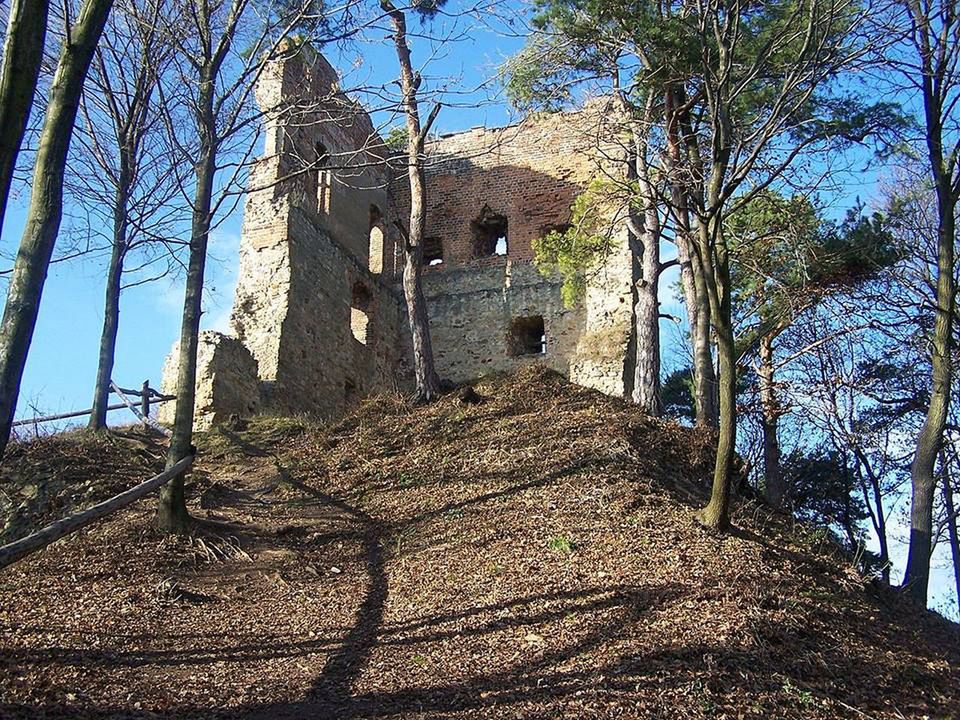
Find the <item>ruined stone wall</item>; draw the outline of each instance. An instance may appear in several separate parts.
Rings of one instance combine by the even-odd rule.
[[[371,258],[371,230],[372,212],[382,217],[387,214],[388,167],[384,161],[388,151],[365,110],[341,91],[337,74],[325,59],[309,47],[299,47],[290,57],[272,64],[257,88],[257,98],[267,114],[265,152],[262,163],[275,166],[266,174],[274,180],[286,178],[279,193],[287,197],[291,208],[298,208],[311,222],[334,238],[342,248],[375,273],[381,272],[385,258],[392,258],[394,250],[382,243]]]
[[[405,172],[392,177],[383,144],[364,110],[341,92],[334,69],[311,49],[289,46],[290,56],[268,66],[257,88],[257,99],[265,113],[265,153],[250,173],[241,239],[239,276],[231,319],[232,337],[215,334],[206,339],[198,361],[198,414],[203,414],[202,427],[226,414],[257,409],[286,413],[305,412],[332,419],[370,392],[408,388],[411,342],[399,280],[402,258],[395,221],[409,222],[409,192]],[[424,282],[438,372],[447,380],[462,381],[540,361],[580,383],[618,396],[627,390],[634,272],[624,229],[611,221],[614,253],[589,274],[585,298],[572,309],[562,305],[559,277],[544,277],[533,264],[533,240],[570,222],[570,205],[594,177],[623,172],[624,151],[609,140],[606,108],[595,106],[580,113],[542,116],[498,130],[474,130],[434,140],[427,147],[427,243],[441,264],[424,268]],[[166,375],[175,378],[175,361],[169,362]]]
[[[299,54],[271,67],[271,75],[259,84],[258,99],[268,112],[266,154],[252,173],[241,238],[239,278],[231,321],[237,336],[258,359],[265,408],[280,412],[311,412],[328,418],[340,414],[352,402],[374,390],[392,389],[403,346],[398,337],[400,300],[393,284],[390,239],[386,236],[388,169],[379,156],[384,146],[363,109],[339,91],[336,74],[322,57],[304,47]]]
[[[239,413],[229,387],[212,379],[237,375],[232,385],[255,388],[253,407],[283,413],[305,412],[328,418],[342,414],[350,404],[372,391],[393,389],[405,359],[398,330],[402,323],[401,304],[392,273],[393,248],[383,228],[388,220],[388,169],[381,156],[384,146],[363,109],[340,91],[336,74],[325,60],[310,49],[290,47],[289,56],[267,67],[255,91],[265,115],[265,152],[250,173],[242,227],[238,280],[231,317],[232,338],[221,336],[198,356],[198,389],[202,391],[196,414],[204,427],[221,418],[220,405]],[[167,362],[166,374],[175,378],[176,364],[174,358]],[[237,363],[238,347],[248,354],[250,363]]]
[[[254,414],[260,409],[260,396],[256,361],[246,347],[236,339],[214,331],[202,331],[198,337],[197,372],[194,419],[194,430],[204,431],[234,415],[247,416]],[[173,395],[177,394],[177,377],[179,370],[179,343],[175,343],[165,363],[161,383],[161,393]],[[159,405],[158,418],[160,422],[173,424],[176,402],[167,402]]]
[[[532,265],[534,239],[569,222],[572,202],[593,178],[619,169],[611,168],[623,152],[610,144],[597,144],[603,133],[603,112],[593,108],[582,113],[542,116],[511,127],[492,130],[478,129],[438,139],[427,147],[427,243],[442,246],[443,263],[424,268],[424,279],[438,371],[446,380],[465,381],[491,371],[506,371],[528,362],[543,362],[579,383],[616,395],[623,394],[626,361],[631,332],[632,268],[624,230],[614,230],[614,254],[589,276],[586,297],[573,308],[565,308],[560,297],[560,279],[545,277]],[[507,218],[506,254],[477,256],[476,222],[485,212]],[[514,322],[528,317],[543,317],[547,351],[542,355],[516,355],[512,342]],[[394,210],[401,218],[409,205],[409,193],[403,177],[394,184]]]

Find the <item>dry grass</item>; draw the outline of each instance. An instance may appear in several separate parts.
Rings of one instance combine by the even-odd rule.
[[[532,368],[476,386],[484,402],[467,405],[452,395],[429,407],[411,408],[398,398],[375,398],[334,426],[320,429],[301,420],[266,419],[212,434],[201,441],[202,464],[191,488],[192,511],[201,521],[196,539],[163,539],[150,530],[150,507],[136,508],[0,574],[1,688],[3,717],[524,718],[849,718],[955,717],[960,707],[960,638],[956,627],[907,605],[894,592],[870,587],[828,543],[747,500],[737,508],[735,533],[713,536],[692,521],[710,468],[710,436],[645,418],[625,403],[569,385],[556,375]]]

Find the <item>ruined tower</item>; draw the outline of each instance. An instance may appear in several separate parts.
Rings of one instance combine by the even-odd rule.
[[[250,173],[241,237],[239,276],[231,317],[231,336],[204,332],[198,368],[197,427],[207,427],[230,413],[305,412],[330,419],[370,392],[407,388],[409,380],[409,332],[399,282],[398,227],[408,220],[409,194],[404,167],[388,150],[364,109],[340,90],[337,74],[322,56],[306,46],[269,65],[257,86],[256,98],[265,114],[264,153]],[[539,117],[506,128],[474,130],[432,139],[426,146],[428,206],[423,276],[438,374],[456,383],[540,361],[578,382],[618,396],[628,390],[633,271],[625,227],[611,227],[611,257],[588,276],[586,297],[573,309],[562,305],[559,278],[544,277],[532,264],[534,239],[569,222],[571,203],[593,178],[612,170],[623,150],[604,140],[604,109],[598,105],[582,112]],[[165,390],[172,391],[176,371],[174,354],[165,367]]]

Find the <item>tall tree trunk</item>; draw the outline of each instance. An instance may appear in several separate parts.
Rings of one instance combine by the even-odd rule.
[[[643,257],[639,260],[643,268],[642,276],[636,283],[636,299],[634,309],[634,320],[637,345],[632,400],[648,414],[654,417],[662,416],[662,407],[660,391],[660,350],[658,284],[660,268],[659,258],[648,259],[648,255],[660,255],[650,251],[658,245],[648,239],[643,245]]]
[[[61,222],[64,170],[84,80],[112,4],[112,0],[87,0],[62,47],[40,138],[33,179],[30,207],[10,283],[0,331],[0,458],[8,442],[26,360],[38,314],[44,283]]]
[[[676,236],[681,284],[688,321],[692,363],[693,395],[696,423],[700,427],[718,427],[717,389],[711,349],[709,309],[709,301],[704,290],[702,276],[694,265],[696,255],[690,251],[689,231],[680,230]],[[677,194],[682,195],[682,190],[673,189],[674,203],[678,201]]]
[[[953,490],[951,486],[951,475],[948,470],[948,465],[944,463],[942,490],[944,504],[947,517],[948,538],[950,546],[958,611],[960,611],[960,535],[958,535],[957,516],[958,508],[954,505]]]
[[[680,109],[685,106],[686,96],[682,85],[673,84],[668,86],[666,93],[666,128],[672,204],[675,217],[677,250],[681,273],[681,282],[688,319],[691,346],[696,424],[702,427],[718,427],[719,417],[717,399],[717,386],[711,350],[710,325],[710,307],[705,278],[699,255],[693,246],[688,188],[682,174],[683,157],[682,146],[687,148],[686,156],[696,176],[703,172],[687,110]]]
[[[918,56],[924,112],[927,159],[936,193],[938,218],[936,314],[931,346],[932,384],[928,411],[919,435],[911,470],[912,493],[910,542],[903,586],[911,596],[925,605],[927,600],[932,546],[932,525],[935,463],[942,446],[952,387],[952,325],[955,306],[955,218],[957,195],[955,188],[956,150],[944,152],[944,113],[953,106],[948,97],[955,86],[956,56],[952,43],[957,28],[955,13],[943,17],[942,33],[931,24],[933,11],[923,3],[906,3],[914,28],[913,39]]]
[[[710,502],[699,514],[700,521],[710,529],[721,531],[729,526],[729,505],[732,486],[737,424],[736,392],[737,388],[736,352],[732,318],[732,297],[729,253],[723,229],[723,200],[721,192],[730,160],[730,137],[732,133],[728,107],[722,103],[715,110],[710,173],[704,192],[699,184],[696,197],[697,217],[697,258],[709,299],[711,322],[716,340],[719,364],[718,385],[719,409],[718,442]],[[695,136],[685,131],[684,136],[696,178],[706,179]],[[721,46],[722,61],[730,49]]]
[[[763,443],[764,475],[764,490],[765,498],[770,505],[783,510],[786,497],[786,488],[780,466],[781,453],[778,435],[778,425],[780,410],[776,394],[774,375],[773,354],[774,333],[767,333],[760,338],[759,351],[759,370]]]
[[[0,77],[0,230],[2,228],[13,175],[35,94],[43,53],[49,4],[48,0],[12,0],[9,10],[8,24],[4,48],[2,73]]]
[[[99,349],[98,367],[92,409],[88,428],[96,431],[106,428],[108,408],[119,323],[119,307],[124,260],[126,252],[129,189],[131,180],[130,165],[127,161],[123,148],[125,143],[121,141],[120,170],[118,174],[118,183],[113,210],[114,224],[111,255],[108,268],[104,308],[104,318]]]
[[[925,605],[927,600],[932,543],[933,505],[935,485],[935,464],[942,445],[943,435],[949,408],[952,379],[951,355],[952,321],[955,304],[954,257],[955,227],[954,219],[955,205],[951,192],[950,179],[941,171],[936,178],[939,220],[936,302],[937,309],[933,336],[931,340],[932,386],[928,411],[918,439],[911,470],[912,493],[910,542],[903,587],[913,597]]]
[[[681,281],[691,285],[692,297],[687,303],[688,314],[691,336],[694,384],[694,396],[697,415],[696,422],[697,426],[717,428],[719,424],[718,387],[711,348],[711,323],[709,298],[706,287],[706,281],[697,253],[689,253],[689,244],[683,241],[689,260],[689,281],[684,281],[681,267]],[[688,291],[685,288],[685,298]],[[689,315],[692,307],[693,314]]]
[[[730,525],[730,496],[733,483],[733,463],[737,441],[737,354],[733,331],[730,283],[730,261],[723,235],[722,218],[717,213],[708,220],[700,218],[699,249],[701,261],[712,254],[715,267],[709,268],[710,314],[717,343],[717,355],[720,362],[719,384],[720,422],[717,440],[717,454],[709,503],[700,513],[700,521],[711,530],[724,530]],[[710,197],[718,193],[719,172],[715,167]],[[719,204],[714,198],[710,205],[717,208]]]
[[[733,464],[735,453],[737,419],[736,396],[736,353],[733,329],[731,320],[730,277],[728,259],[721,245],[716,250],[717,260],[715,272],[717,290],[711,294],[711,309],[714,331],[717,341],[719,365],[719,427],[717,452],[710,501],[700,513],[700,519],[707,528],[721,531],[729,526],[729,507],[732,484]]]
[[[631,119],[633,134],[633,157],[628,166],[628,178],[636,182],[642,204],[642,216],[631,209],[628,216],[634,269],[639,268],[639,277],[634,278],[634,290],[635,296],[633,312],[634,332],[636,343],[632,392],[632,401],[653,417],[660,417],[663,412],[660,389],[660,340],[659,327],[660,313],[658,291],[662,266],[660,256],[661,225],[658,209],[658,197],[651,178],[652,172],[648,162],[648,136],[654,114],[653,97],[647,100],[639,126]],[[631,107],[617,87],[620,110],[626,117],[630,117]]]
[[[440,381],[435,369],[426,301],[422,286],[423,239],[426,227],[426,188],[422,157],[424,140],[440,106],[431,113],[424,128],[421,129],[417,93],[421,80],[413,71],[410,51],[406,39],[406,18],[404,12],[385,0],[380,3],[383,10],[390,16],[394,29],[394,40],[401,73],[401,87],[408,134],[408,175],[410,190],[410,211],[409,226],[404,240],[405,259],[403,277],[403,287],[412,339],[414,368],[416,384],[416,400],[428,403],[440,395]]]
[[[192,437],[195,402],[197,359],[205,267],[210,227],[214,177],[216,170],[216,120],[213,109],[217,68],[207,65],[201,74],[197,110],[201,144],[196,172],[196,185],[193,205],[190,246],[179,347],[179,362],[177,382],[177,396],[173,430],[167,456],[167,468],[192,453]],[[161,491],[158,512],[158,523],[161,529],[175,533],[184,533],[189,529],[190,519],[185,502],[184,479],[182,475],[169,482]]]

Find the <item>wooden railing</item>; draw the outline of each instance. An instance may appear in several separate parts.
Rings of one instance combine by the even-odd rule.
[[[176,399],[174,395],[164,395],[149,385],[149,380],[145,380],[140,389],[130,389],[122,388],[111,382],[111,393],[120,396],[123,402],[107,406],[108,411],[123,409],[128,409],[136,415],[143,424],[157,427],[156,423],[150,421],[150,406]],[[18,420],[13,423],[13,427],[35,425],[47,422],[85,416],[93,412],[93,408]],[[127,396],[136,396],[139,401],[139,408],[133,405]]]
[[[136,501],[187,471],[195,460],[192,453],[157,475],[122,493],[89,508],[57,521],[30,535],[14,542],[0,547],[0,568],[5,567],[82,528]]]

